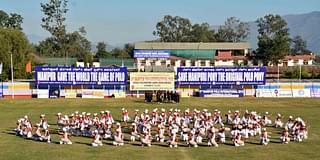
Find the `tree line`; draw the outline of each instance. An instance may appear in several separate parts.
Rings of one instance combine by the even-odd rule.
[[[224,24],[218,27],[217,31],[210,27],[209,23],[193,24],[189,19],[177,16],[165,15],[163,20],[157,23],[156,29],[153,33],[154,35],[160,37],[155,41],[164,42],[246,42],[249,34],[249,25],[247,22],[243,22],[239,19],[235,17],[231,17],[226,20]],[[302,54],[310,52],[307,48],[306,42],[301,36],[297,36],[290,38],[288,26],[286,22],[281,16],[269,14],[256,20],[258,27],[258,46],[257,50],[253,52],[252,57],[255,61],[260,60],[262,61],[264,65],[282,63],[280,62],[287,54]]]
[[[248,36],[249,32],[249,24],[245,22],[241,22],[240,20],[235,17],[231,17],[227,19],[224,25],[220,26],[218,30],[211,29],[209,24],[205,22],[200,24],[193,24],[189,19],[178,16],[165,15],[162,21],[161,21],[156,24],[156,29],[152,34],[159,37],[157,41],[164,42],[236,42],[245,41]]]
[[[81,26],[75,31],[67,31],[65,23],[66,21],[66,15],[69,11],[68,4],[68,0],[48,0],[48,3],[40,3],[40,8],[43,14],[42,23],[40,24],[42,28],[50,33],[50,36],[36,44],[31,44],[24,33],[22,27],[23,17],[15,12],[9,14],[4,11],[0,10],[0,63],[3,62],[3,72],[1,76],[4,79],[9,79],[10,69],[10,54],[13,54],[14,73],[14,78],[24,78],[31,77],[32,74],[25,73],[25,65],[32,60],[33,66],[40,63],[36,59],[39,57],[55,57],[66,58],[71,57],[91,63],[94,59],[105,58],[133,58],[134,44],[126,43],[123,47],[115,48],[111,51],[107,51],[107,44],[104,42],[97,43],[95,53],[92,52],[92,44],[87,38],[87,33],[85,27]],[[152,34],[157,37],[154,42],[246,42],[249,34],[249,24],[235,17],[231,17],[226,20],[224,24],[214,29],[207,23],[192,23],[189,19],[178,16],[165,15],[162,20],[155,24],[155,29]],[[252,58],[255,60],[261,60],[266,66],[268,63],[277,64],[286,55],[291,53],[298,54],[310,52],[307,48],[306,41],[299,36],[291,38],[289,34],[289,29],[287,23],[281,16],[269,14],[256,20],[258,27],[258,49],[252,52]],[[67,63],[66,59],[65,65],[72,65]]]

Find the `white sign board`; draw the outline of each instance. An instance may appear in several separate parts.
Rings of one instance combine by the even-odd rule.
[[[47,89],[38,89],[37,92],[37,98],[49,98],[49,90]]]
[[[293,89],[293,97],[311,97],[311,94],[310,89]]]

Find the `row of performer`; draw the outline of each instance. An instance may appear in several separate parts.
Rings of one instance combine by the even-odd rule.
[[[211,112],[206,109],[201,110],[193,109],[195,110],[186,109],[184,112],[179,109],[172,109],[168,110],[162,109],[154,109],[150,111],[146,109],[142,111],[136,110],[131,118],[127,110],[124,107],[121,112],[121,121],[116,122],[113,118],[111,112],[107,110],[92,114],[90,113],[76,111],[67,116],[57,112],[57,119],[58,133],[61,134],[60,144],[72,144],[71,136],[93,137],[92,146],[102,146],[103,139],[109,139],[113,141],[113,144],[119,146],[124,145],[124,129],[130,136],[130,141],[140,141],[142,146],[150,146],[154,142],[166,143],[170,147],[177,147],[179,140],[189,146],[198,147],[198,144],[205,143],[209,146],[213,146],[218,147],[218,144],[222,144],[226,142],[226,135],[231,137],[232,143],[236,146],[243,146],[247,138],[259,136],[260,144],[265,145],[269,143],[271,133],[267,131],[267,127],[281,128],[282,132],[279,137],[282,144],[287,144],[292,140],[300,142],[308,138],[308,130],[305,122],[301,117],[294,118],[290,115],[285,122],[281,121],[284,117],[277,113],[273,122],[271,119],[271,115],[267,112],[260,114],[254,111],[249,112],[247,110],[242,113],[238,110],[233,112],[229,111],[223,116],[219,110],[215,110]],[[43,113],[40,117],[40,121],[34,128],[27,115],[18,119],[15,131],[17,135],[40,141],[51,142],[51,137],[49,131],[49,126],[46,118]]]

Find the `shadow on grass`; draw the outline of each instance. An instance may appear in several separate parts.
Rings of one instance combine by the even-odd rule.
[[[270,140],[270,143],[281,144],[281,142],[280,141]]]
[[[232,143],[226,143],[228,142],[222,144],[229,146],[234,146],[234,144]]]
[[[143,100],[133,100],[133,102],[138,103],[149,104],[153,104],[153,102],[146,102]]]
[[[256,145],[262,145],[258,142],[247,141],[244,143]]]
[[[92,146],[92,144],[91,143],[79,142],[75,142],[75,144],[84,144],[82,145]]]
[[[199,147],[208,147],[208,145],[203,143],[198,144]]]
[[[165,144],[159,143],[157,144],[152,144],[154,145],[162,147],[164,147],[168,148],[169,147],[168,144]]]
[[[140,146],[141,148],[141,143],[137,143],[133,142],[134,143],[128,143],[131,145],[136,146]]]
[[[16,137],[16,132],[15,132],[11,130],[8,130],[1,132],[7,134],[11,135],[15,135]]]
[[[110,142],[109,140],[108,142],[104,142],[104,144],[112,146],[114,146],[113,143],[113,141]]]

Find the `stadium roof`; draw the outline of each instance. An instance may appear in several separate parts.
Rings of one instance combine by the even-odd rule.
[[[100,66],[110,66],[114,65],[118,66],[122,66],[122,62],[124,66],[131,67],[131,68],[134,67],[134,60],[132,59],[123,59],[105,58],[107,59],[101,58],[100,60],[99,58]],[[45,65],[46,64],[50,66],[64,66],[65,64],[65,58],[41,58],[41,59]],[[77,60],[77,58],[67,58],[67,62],[68,66],[71,66],[76,64]]]
[[[168,43],[164,42],[139,42],[135,44],[135,49],[156,49],[163,50],[168,49],[173,50],[177,49],[178,50],[195,49],[196,50],[213,50],[211,49],[220,50],[239,50],[250,49],[251,47],[250,43],[245,42],[235,43],[224,42],[222,43],[180,43],[172,42]]]
[[[66,60],[67,60],[67,64],[70,65],[75,65],[77,61],[77,58],[66,58],[68,59],[62,58],[43,58],[45,64],[52,66],[57,66],[61,65],[62,66],[66,64]]]

